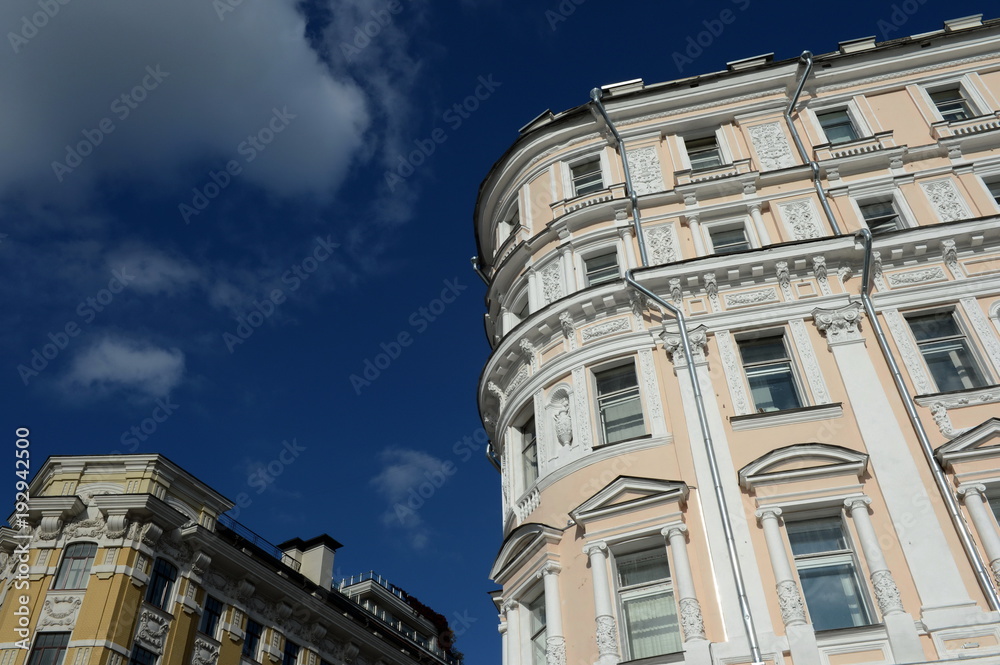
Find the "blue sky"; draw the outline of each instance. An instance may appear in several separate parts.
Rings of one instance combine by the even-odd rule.
[[[582,0],[539,2],[388,0],[178,0],[163,4],[142,0],[5,0],[0,9],[6,44],[0,45],[0,381],[5,429],[12,447],[15,427],[30,427],[35,466],[50,454],[163,453],[242,506],[237,518],[273,542],[326,532],[345,544],[337,559],[338,577],[375,569],[451,619],[469,663],[499,663],[500,645],[487,573],[501,540],[498,475],[484,458],[474,387],[488,353],[482,325],[484,287],[468,266],[475,247],[470,217],[479,183],[522,126],[548,107],[556,112],[586,102],[591,87],[641,77],[647,84],[725,68],[724,62],[773,51],[778,59],[836,50],[838,41],[875,34],[881,40],[938,29],[943,21],[985,10],[966,0],[808,4],[759,0],[650,2]]]

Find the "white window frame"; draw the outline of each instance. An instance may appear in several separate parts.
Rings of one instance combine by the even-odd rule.
[[[771,411],[761,411],[754,400],[752,387],[748,377],[740,346],[741,342],[772,338],[780,338],[783,344],[789,364],[792,382],[800,403],[797,408],[805,408],[813,405],[811,396],[801,375],[801,362],[796,351],[793,338],[790,330],[784,327],[760,329],[733,333],[735,348],[736,359],[739,364],[741,379],[744,383],[747,393],[747,398],[753,409],[752,414],[779,413],[788,411],[788,409]]]
[[[680,624],[680,611],[674,583],[674,571],[666,543],[663,537],[658,535],[651,535],[612,544],[609,541],[610,565],[615,603],[618,619],[619,637],[624,661],[635,659],[630,650],[629,629],[624,605],[627,600],[637,599],[666,592],[670,592],[678,621],[677,639],[681,646],[679,651],[683,651],[683,637]],[[655,549],[661,550],[667,560],[669,576],[665,581],[648,583],[636,588],[622,588],[618,566],[619,557]]]
[[[713,240],[711,234],[713,230],[724,230],[738,227],[742,227],[751,249],[759,248],[761,244],[751,219],[747,216],[744,217],[724,219],[701,223],[701,230],[703,234],[704,242],[706,248],[710,248],[712,254],[716,254]]]
[[[639,365],[636,357],[620,358],[589,368],[591,393],[593,397],[591,401],[594,411],[594,423],[596,424],[599,443],[595,447],[619,444],[651,436],[651,421],[646,406]],[[597,374],[627,366],[632,367],[636,382],[644,432],[643,434],[613,442],[608,442],[607,440],[600,402],[600,396],[598,392]]]
[[[969,353],[984,382],[983,386],[968,388],[964,390],[979,390],[994,384],[996,379],[991,368],[991,364],[983,355],[979,338],[970,327],[957,307],[946,306],[904,311],[900,313],[906,325],[905,329],[924,369],[928,380],[937,392],[943,392],[937,382],[929,365],[926,360],[910,324],[910,319],[921,316],[939,314],[950,314],[966,344]]]
[[[1000,203],[994,197],[989,188],[990,184],[1000,186],[1000,169],[992,169],[988,171],[977,171],[978,181],[985,195],[993,206],[996,213],[1000,213]]]
[[[521,661],[527,665],[545,665],[544,661],[536,664],[533,658],[534,653],[533,644],[536,634],[541,633],[547,639],[547,616],[540,631],[532,631],[532,606],[539,603],[544,616],[545,612],[545,595],[543,585],[539,584],[527,591],[518,602],[521,608],[520,616],[520,634],[526,636],[522,641]]]
[[[915,216],[899,189],[891,182],[879,186],[861,189],[854,191],[849,191],[849,198],[860,227],[867,228],[867,224],[862,213],[860,206],[864,204],[887,200],[891,201],[898,213],[900,224],[900,230],[916,227]]]
[[[931,114],[930,123],[946,121],[932,99],[930,93],[957,86],[968,105],[972,117],[977,117],[985,114],[990,107],[985,98],[981,95],[969,74],[958,77],[951,76],[929,81],[925,81],[917,84],[927,109]],[[966,122],[964,120],[954,122]]]
[[[687,139],[695,139],[704,138],[713,133],[706,131],[701,132],[695,131],[690,131],[676,137],[679,149],[679,154],[683,168],[679,170],[693,170],[690,159],[688,155]],[[719,149],[719,153],[722,164],[714,168],[720,168],[733,163],[733,158],[721,126],[717,126],[714,131],[714,135]]]
[[[508,320],[503,331],[504,335],[510,333],[514,328],[531,315],[530,306],[530,300],[528,296],[528,289],[524,287],[515,297],[510,300],[510,306],[506,307]],[[527,314],[522,319],[518,313],[523,311]]]
[[[497,224],[496,235],[496,246],[498,249],[508,241],[511,235],[515,233],[521,228],[520,209],[519,199],[516,196],[515,199],[507,209]],[[512,223],[517,218],[517,224]]]
[[[586,264],[587,260],[600,256],[613,253],[615,254],[618,268],[618,275],[621,279],[623,267],[623,249],[617,240],[609,242],[593,245],[576,252],[576,262],[578,278],[578,291],[590,287],[587,276],[587,268]]]
[[[852,98],[838,103],[828,104],[807,109],[807,115],[817,136],[825,139],[816,145],[831,143],[819,119],[820,114],[842,110],[846,111],[858,136],[856,140],[862,140],[873,136],[874,132],[861,110],[856,100]]]
[[[510,426],[509,431],[508,445],[512,445],[512,450],[515,454],[516,462],[517,495],[522,496],[537,484],[541,476],[539,428],[539,422],[533,408],[529,406],[524,409]],[[524,428],[530,420],[534,422],[534,429],[535,470],[536,476],[532,481],[528,482],[526,471],[526,461],[524,457],[524,450],[527,443],[524,436]]]
[[[610,169],[605,151],[601,149],[596,151],[592,150],[562,161],[562,168],[564,200],[571,200],[578,197],[573,181],[572,168],[597,158],[600,167],[603,189],[608,189],[611,185]],[[590,194],[578,196],[593,196],[596,192]]]

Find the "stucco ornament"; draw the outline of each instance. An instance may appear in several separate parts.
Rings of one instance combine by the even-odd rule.
[[[149,610],[144,610],[141,614],[139,620],[139,628],[135,639],[158,653],[162,651],[169,627],[169,620]]]
[[[872,583],[880,610],[883,615],[904,612],[898,588],[889,570],[881,570],[871,573],[871,579]]]
[[[971,216],[953,181],[949,179],[920,183],[927,197],[942,221],[946,222],[966,219]]]
[[[596,636],[599,653],[602,657],[608,655],[618,657],[617,628],[615,620],[612,616],[604,615],[596,617]]]
[[[636,194],[641,195],[663,191],[663,181],[659,157],[654,146],[648,146],[627,151],[627,159],[632,181]]]
[[[660,336],[664,347],[675,367],[683,367],[687,365],[683,346],[683,342],[679,333],[669,331],[665,321]],[[707,327],[703,324],[687,332],[694,362],[703,362],[705,358],[705,351],[707,347]]]
[[[749,129],[750,138],[758,157],[760,169],[764,171],[790,167],[794,165],[794,159],[783,130],[778,122],[754,126]]]
[[[70,628],[75,624],[77,612],[82,604],[82,598],[78,596],[60,596],[47,598],[44,602],[38,626],[64,626]]]
[[[565,639],[561,636],[549,636],[546,641],[546,665],[566,665],[566,654]]]
[[[803,602],[796,583],[792,580],[785,580],[778,583],[776,586],[781,614],[784,625],[801,624],[806,622],[805,610]]]
[[[564,446],[572,445],[573,439],[572,391],[567,387],[561,386],[552,391],[547,407],[551,414],[553,426],[557,441]]]
[[[557,260],[552,262],[542,270],[540,272],[544,302],[548,304],[563,297],[564,296],[561,275],[561,263]]]
[[[219,651],[218,647],[199,637],[195,637],[192,655],[191,665],[215,665],[218,659]]]
[[[812,314],[815,325],[824,334],[831,345],[844,342],[861,340],[860,323],[862,315],[861,304],[855,302],[836,309],[826,309],[818,308],[813,310]]]
[[[699,602],[694,598],[682,598],[679,603],[681,617],[681,624],[685,641],[700,639],[705,639],[705,631],[702,613]]]
[[[813,207],[808,200],[802,200],[778,204],[778,207],[791,230],[795,240],[804,240],[820,237],[820,230]]]
[[[646,243],[650,251],[653,264],[663,264],[673,262],[677,260],[677,251],[672,224],[666,224],[651,228],[643,231],[646,237]]]

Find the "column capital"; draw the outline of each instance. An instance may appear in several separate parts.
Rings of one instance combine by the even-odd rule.
[[[675,367],[686,367],[686,361],[683,349],[683,341],[679,332],[671,332],[667,326],[667,319],[665,319],[659,336],[664,347]],[[688,336],[694,363],[698,364],[706,361],[705,352],[707,348],[707,339],[708,327],[702,324],[688,331]]]
[[[755,201],[747,203],[747,208],[748,212],[752,213],[756,212],[760,212],[762,208],[762,203],[759,201]]]
[[[621,236],[625,238],[629,238],[633,236],[633,228],[630,224],[629,226],[625,226],[619,227],[619,232]]]
[[[817,308],[812,311],[812,317],[817,328],[826,336],[829,348],[840,344],[852,342],[863,341],[860,329],[861,313],[862,305],[858,302],[852,302],[841,307],[830,309]]]
[[[765,518],[773,518],[776,520],[780,519],[783,512],[781,508],[776,506],[764,506],[755,511],[755,515],[758,521],[762,523]]]
[[[556,563],[548,560],[535,575],[536,579],[541,579],[545,576],[552,575],[558,575],[562,568]]]
[[[608,548],[606,541],[597,541],[595,542],[588,543],[583,547],[583,551],[588,557],[598,553],[604,555]]]
[[[853,515],[853,512],[857,509],[863,509],[863,512],[867,513],[867,508],[872,502],[871,498],[867,496],[853,496],[855,497],[850,497],[844,500],[844,505],[847,509],[849,513]]]
[[[986,486],[981,483],[964,483],[958,487],[957,492],[958,496],[964,499],[970,495],[977,494],[985,500]]]
[[[690,225],[691,223],[698,224],[699,220],[699,212],[688,212],[683,215],[684,222]]]
[[[507,633],[508,629],[506,622],[501,622],[498,626],[498,633],[502,635],[504,635]]]
[[[674,524],[665,527],[660,530],[661,535],[669,540],[675,534],[683,536],[688,530],[687,526],[684,524]]]
[[[512,612],[516,612],[518,606],[518,602],[513,599],[509,599],[502,602],[501,607],[502,612],[505,616]]]

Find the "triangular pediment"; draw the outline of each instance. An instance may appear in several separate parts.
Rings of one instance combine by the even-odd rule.
[[[979,425],[968,430],[938,448],[935,452],[939,460],[949,469],[955,462],[996,457],[1000,457],[1000,418],[990,418]]]
[[[521,564],[549,543],[558,543],[562,535],[562,531],[548,525],[536,523],[528,523],[520,526],[510,533],[502,545],[490,573],[490,578],[499,584],[503,584],[510,571],[520,568]]]
[[[740,485],[745,489],[751,489],[757,485],[796,481],[801,479],[842,475],[852,475],[860,477],[864,472],[867,466],[868,455],[842,447],[817,443],[804,443],[785,447],[772,451],[752,462],[739,471]]]
[[[582,524],[594,519],[606,517],[656,503],[686,500],[688,493],[688,486],[681,482],[647,478],[620,476],[593,495],[569,513],[576,523]]]

